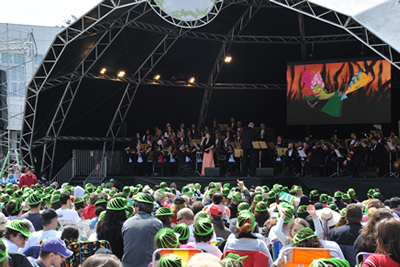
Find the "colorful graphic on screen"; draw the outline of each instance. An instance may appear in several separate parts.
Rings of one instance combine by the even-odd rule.
[[[297,64],[288,64],[287,71],[287,125],[341,124],[386,123],[390,122],[391,72],[391,64],[384,60],[367,60],[363,61],[354,61],[327,63]]]

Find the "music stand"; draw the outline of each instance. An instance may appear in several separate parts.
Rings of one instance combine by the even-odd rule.
[[[284,159],[285,154],[288,149],[288,148],[277,147],[277,149],[276,147],[278,157],[281,157],[282,167],[282,174],[283,176],[285,172]]]
[[[339,162],[339,158],[341,158],[344,156],[342,155],[341,154],[338,149],[334,149],[335,154],[336,152],[337,158],[337,167],[336,172],[329,176],[331,177],[336,176],[340,176],[340,169]]]
[[[230,142],[230,146],[231,144],[234,149],[236,148],[240,148],[240,142]]]
[[[239,172],[240,171],[242,170],[242,163],[243,153],[243,149],[235,148],[234,151],[234,156],[235,158],[239,158],[240,162],[239,166],[240,168]]]
[[[253,143],[252,141],[253,147],[253,148],[258,150],[259,152],[259,160],[258,158],[259,164],[259,168],[261,168],[261,158],[262,150],[264,149],[268,149],[267,145],[265,141],[254,141]]]
[[[390,177],[394,177],[398,178],[399,176],[400,175],[396,172],[393,172],[392,169],[392,152],[394,152],[396,151],[396,147],[390,142],[388,141],[385,147],[389,155],[389,172],[382,177],[384,177],[388,176],[390,179]]]

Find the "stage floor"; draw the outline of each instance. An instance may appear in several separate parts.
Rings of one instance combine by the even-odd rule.
[[[394,196],[400,196],[400,179],[392,177],[393,178],[380,178],[376,177],[370,178],[327,177],[108,177],[117,181],[117,188],[122,189],[123,186],[135,186],[136,184],[149,185],[152,189],[154,185],[159,184],[164,180],[168,185],[174,182],[177,186],[179,190],[181,188],[189,183],[200,183],[203,189],[211,182],[229,183],[231,187],[236,186],[238,179],[244,182],[249,189],[252,186],[266,185],[270,188],[277,183],[290,188],[293,185],[298,185],[302,186],[304,193],[308,195],[311,190],[316,189],[321,192],[326,193],[332,196],[336,190],[345,191],[349,188],[354,188],[359,199],[363,200],[367,198],[367,193],[370,188],[379,188],[385,200]]]

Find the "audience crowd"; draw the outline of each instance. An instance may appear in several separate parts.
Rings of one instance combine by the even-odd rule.
[[[152,187],[148,185],[125,186],[118,190],[116,181],[111,180],[98,186],[87,184],[83,187],[64,184],[60,186],[55,182],[46,187],[44,180],[39,184],[32,167],[20,177],[19,184],[7,181],[0,196],[2,207],[0,215],[0,266],[47,266],[123,266],[127,267],[168,266],[260,266],[255,259],[262,259],[262,266],[281,266],[283,261],[295,260],[290,251],[295,248],[330,249],[327,257],[308,256],[309,266],[355,266],[358,259],[362,266],[400,266],[400,197],[385,199],[378,188],[370,189],[365,197],[357,194],[355,189],[351,188],[343,192],[337,191],[331,196],[321,191],[313,190],[306,196],[300,185],[294,185],[290,188],[281,185],[248,187],[238,179],[236,185],[213,182],[204,188],[198,183],[190,183],[178,189],[176,184],[163,182]],[[156,249],[199,249],[186,263],[177,253],[156,254],[153,262],[153,254]],[[356,259],[360,251],[364,255]]]

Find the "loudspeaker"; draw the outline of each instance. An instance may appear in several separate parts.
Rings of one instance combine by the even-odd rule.
[[[208,177],[216,177],[220,176],[220,168],[218,167],[214,168],[205,168],[205,176]]]
[[[256,171],[256,177],[260,177],[273,176],[274,172],[273,168],[257,168]]]

